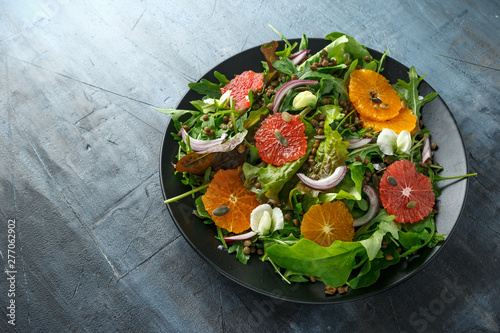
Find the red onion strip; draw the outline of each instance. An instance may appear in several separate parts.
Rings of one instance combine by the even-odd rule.
[[[330,176],[318,180],[314,180],[308,177],[301,173],[297,173],[297,175],[302,182],[308,186],[314,189],[321,190],[326,190],[332,188],[341,182],[345,175],[347,171],[347,166],[341,166],[336,168],[334,172]]]
[[[364,185],[363,190],[369,198],[369,202],[370,206],[366,214],[361,217],[354,219],[353,226],[358,227],[363,225],[369,222],[378,214],[380,205],[380,200],[374,188],[368,185]]]
[[[304,50],[302,50],[288,57],[289,59],[293,61],[294,66],[296,66],[303,62],[306,59],[307,55],[310,51],[311,50],[306,49]]]
[[[287,93],[289,91],[294,88],[298,86],[307,85],[314,85],[318,84],[318,81],[312,80],[293,80],[285,83],[279,88],[275,95],[273,102],[272,108],[274,113],[278,112],[279,105]]]
[[[226,152],[227,152],[231,151],[241,144],[245,138],[248,132],[246,129],[241,132],[237,133],[236,135],[225,142],[221,144],[217,145],[205,150],[197,152],[202,154],[205,153]]]
[[[187,144],[187,137],[189,137],[189,143],[192,150],[196,152],[199,151],[208,149],[221,144],[227,136],[227,133],[223,133],[223,134],[220,139],[208,140],[201,140],[195,139],[189,136],[189,135],[182,127],[181,132],[181,133],[183,141]]]
[[[422,160],[424,163],[429,159],[431,158],[431,150],[429,136],[425,137],[422,152]]]
[[[259,234],[256,232],[251,231],[246,233],[233,236],[229,236],[224,238],[225,241],[227,242],[231,241],[246,240],[252,238],[257,235]]]
[[[345,141],[349,142],[349,147],[348,145],[347,149],[354,149],[361,148],[370,143],[372,139],[370,138],[366,138],[364,139],[355,139],[347,140]]]

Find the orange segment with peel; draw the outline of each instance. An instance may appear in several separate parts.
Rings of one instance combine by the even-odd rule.
[[[371,128],[375,131],[380,131],[386,128],[391,129],[398,134],[402,131],[406,131],[411,132],[415,129],[417,121],[415,116],[410,109],[402,109],[397,116],[391,119],[384,121],[376,121],[365,118],[362,116],[359,118],[362,120],[364,128]]]
[[[341,201],[335,201],[322,204],[312,205],[304,215],[301,225],[301,232],[304,236],[304,238],[308,239],[324,247],[328,247],[336,240],[351,242],[354,236],[353,218],[345,204]]]
[[[202,200],[206,210],[209,214],[216,225],[230,232],[240,233],[250,228],[250,215],[254,208],[260,205],[256,198],[254,193],[247,190],[244,186],[237,169],[229,170],[224,170],[220,169],[215,175],[206,192],[202,197]],[[229,209],[225,215],[219,216],[214,215],[214,210],[225,205]]]
[[[363,69],[353,71],[350,75],[349,90],[349,98],[359,114],[364,118],[376,121],[383,121],[391,119],[397,116],[401,107],[401,101],[395,89],[390,84],[386,78],[380,74],[374,71]]]

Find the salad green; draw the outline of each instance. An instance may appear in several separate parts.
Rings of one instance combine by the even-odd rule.
[[[204,79],[188,86],[203,97],[191,102],[194,110],[158,109],[163,113],[171,115],[177,133],[171,134],[179,144],[177,170],[183,177],[182,183],[193,187],[183,195],[164,201],[170,203],[187,196],[195,196],[196,215],[205,223],[213,223],[211,214],[205,209],[202,198],[217,169],[239,169],[245,188],[254,193],[258,201],[281,209],[284,217],[281,229],[265,233],[256,231],[247,239],[225,241],[231,233],[216,226],[221,244],[243,264],[250,260],[268,261],[286,283],[307,283],[313,277],[331,287],[349,286],[355,289],[369,286],[376,282],[382,270],[425,247],[435,247],[443,241],[445,236],[436,231],[434,211],[417,223],[398,223],[384,208],[376,209],[375,214],[367,223],[357,228],[351,242],[336,240],[329,246],[322,246],[302,236],[300,226],[304,216],[312,206],[341,199],[355,219],[366,215],[373,203],[362,188],[366,185],[376,189],[388,165],[403,158],[415,163],[418,172],[430,178],[433,185],[444,178],[435,173],[443,169],[427,155],[426,143],[429,139],[429,131],[421,126],[405,138],[391,135],[377,143],[380,131],[362,127],[355,109],[349,101],[349,77],[355,69],[365,69],[383,73],[383,59],[375,60],[365,46],[346,34],[334,32],[325,36],[330,42],[324,49],[308,56],[308,38],[303,36],[298,48],[280,35],[284,42],[284,49],[278,50],[278,42],[265,43],[262,48],[263,86],[259,91],[249,91],[248,98],[251,106],[247,109],[235,108],[233,98],[227,95],[223,96],[221,90],[230,80],[221,73],[214,72],[217,84]],[[305,154],[291,161],[278,165],[263,162],[256,147],[255,134],[265,119],[276,113],[297,115],[304,125],[306,140]],[[422,78],[412,66],[409,71],[409,83],[399,79],[393,87],[419,120],[421,107],[436,97],[436,92],[420,98],[418,88]],[[298,172],[322,180],[333,174],[336,168],[347,166],[346,174],[335,187],[324,190],[316,189],[299,179]],[[290,89],[282,98],[279,104],[273,103],[280,87],[293,80],[314,80],[318,83]],[[202,147],[208,142],[221,138],[226,141],[222,144],[195,152],[190,141],[200,143]],[[351,148],[362,140],[367,141],[358,147]],[[439,196],[439,190],[434,186],[434,193]]]

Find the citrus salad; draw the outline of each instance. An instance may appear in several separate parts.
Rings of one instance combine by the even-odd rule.
[[[325,36],[330,43],[318,52],[310,52],[305,34],[299,43],[292,44],[282,36],[283,44],[274,41],[262,45],[262,72],[248,70],[229,78],[218,72],[214,73],[216,83],[203,79],[188,86],[200,94],[200,99],[192,101],[192,110],[158,109],[170,115],[177,132],[172,134],[179,146],[175,170],[183,176],[182,182],[193,188],[184,194],[164,201],[170,203],[192,194],[195,201],[195,214],[206,223],[213,223],[222,248],[233,254],[244,265],[250,259],[268,261],[286,283],[323,281],[326,294],[344,293],[350,288],[366,287],[376,282],[381,270],[395,264],[424,247],[434,247],[444,240],[444,235],[437,233],[434,219],[436,198],[441,192],[435,185],[440,180],[459,177],[439,177],[438,172],[443,168],[433,160],[433,152],[437,147],[420,118],[421,107],[436,97],[437,93],[420,96],[417,88],[421,80],[413,66],[409,71],[409,81],[389,82],[383,75],[384,53],[380,59],[374,59],[365,46],[346,34],[335,32]]]

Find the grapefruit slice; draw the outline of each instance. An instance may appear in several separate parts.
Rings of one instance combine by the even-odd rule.
[[[427,216],[432,210],[435,202],[435,196],[430,178],[418,173],[414,164],[408,160],[404,159],[393,163],[387,168],[380,182],[379,188],[382,204],[388,213],[395,216],[395,221],[401,223],[413,223],[421,220]]]
[[[268,116],[262,123],[261,126],[257,131],[254,136],[259,155],[265,162],[278,166],[297,159],[306,153],[307,143],[307,138],[305,134],[305,126],[299,116],[293,115],[290,116],[290,121],[285,121],[281,113]]]
[[[374,71],[363,69],[353,71],[350,75],[349,90],[349,97],[359,114],[364,118],[377,121],[383,121],[391,119],[397,116],[401,107],[401,101],[395,89],[389,83],[385,77]]]
[[[341,201],[335,201],[322,204],[312,205],[304,215],[301,225],[301,232],[305,238],[325,247],[329,247],[335,240],[339,240],[347,242],[351,242],[354,236],[353,218],[345,204]]]
[[[263,73],[256,73],[250,70],[248,70],[238,75],[234,78],[221,89],[221,93],[223,94],[229,90],[231,91],[230,95],[232,96],[235,101],[235,109],[250,107],[250,102],[248,96],[250,90],[261,90],[263,83]]]

